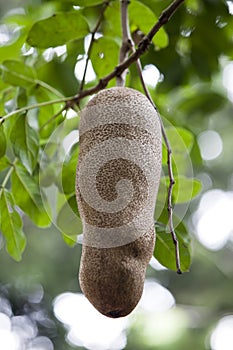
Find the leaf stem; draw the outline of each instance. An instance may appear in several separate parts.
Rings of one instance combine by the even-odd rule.
[[[39,80],[36,80],[35,83],[36,84],[42,87],[55,95],[60,98],[64,98],[64,97],[59,91],[43,81]]]
[[[15,158],[13,162],[13,163],[10,164],[10,167],[3,180],[2,184],[0,186],[0,196],[1,198],[2,193],[6,186],[14,169],[14,167],[16,164],[18,160],[18,158]]]
[[[31,78],[19,73],[17,73],[17,77],[25,81],[34,85],[38,85],[49,91],[55,95],[61,98],[65,97],[59,92],[59,91],[43,81],[36,79]],[[3,69],[5,69],[4,67]]]

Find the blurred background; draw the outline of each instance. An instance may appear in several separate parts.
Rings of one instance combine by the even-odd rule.
[[[89,303],[81,293],[77,278],[82,245],[78,244],[71,248],[66,245],[59,230],[54,226],[48,229],[38,229],[25,217],[24,224],[28,243],[21,262],[14,262],[6,252],[0,235],[0,348],[6,350],[67,350],[71,349],[108,350],[177,350],[190,349],[233,350],[233,139],[233,1],[190,0],[179,10],[165,27],[170,39],[169,47],[156,51],[152,46],[142,59],[144,77],[163,118],[175,126],[183,126],[192,132],[195,137],[191,158],[194,176],[202,182],[202,191],[189,205],[184,220],[192,240],[192,264],[189,272],[179,275],[166,269],[153,258],[148,268],[144,291],[141,301],[132,314],[122,319],[112,320],[100,315]],[[72,1],[40,1],[0,0],[0,56],[5,54],[4,48],[13,45],[12,52],[17,49],[24,26],[29,26],[39,18],[47,17],[54,12],[72,6]],[[82,59],[77,60],[77,53],[66,56],[66,49],[46,49],[39,72],[41,78],[68,96],[76,91],[83,67]],[[171,2],[144,0],[144,4],[148,5],[157,14]],[[130,68],[129,85],[140,89],[135,67]],[[89,65],[87,79],[91,84],[96,78],[93,68]],[[99,6],[87,9],[87,16],[97,17]]]

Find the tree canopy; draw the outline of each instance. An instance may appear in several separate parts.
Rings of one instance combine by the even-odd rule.
[[[167,286],[174,294],[178,303],[192,306],[199,317],[200,326],[193,326],[198,337],[193,334],[192,330],[184,331],[172,348],[204,348],[205,340],[214,322],[231,310],[231,280],[233,271],[229,264],[232,248],[230,233],[233,227],[228,213],[232,206],[232,118],[233,36],[232,1],[198,0],[174,1],[175,7],[170,18],[163,17],[164,11],[172,5],[170,0],[131,0],[128,6],[130,34],[134,43],[125,52],[124,63],[118,60],[123,46],[122,39],[121,2],[116,0],[99,0],[29,1],[23,3],[11,1],[0,3],[0,185],[0,201],[1,261],[7,268],[0,273],[2,283],[8,283],[8,274],[16,275],[12,270],[15,265],[11,258],[20,262],[15,269],[20,274],[38,274],[40,269],[45,269],[47,278],[33,279],[32,283],[41,283],[53,297],[64,290],[64,284],[69,285],[71,290],[75,292],[77,288],[72,273],[76,266],[75,257],[80,258],[80,246],[76,243],[83,231],[75,197],[75,177],[79,151],[78,129],[80,112],[94,93],[103,88],[115,86],[119,77],[126,67],[125,85],[145,93],[144,82],[159,113],[172,151],[171,162],[175,183],[170,194],[174,210],[173,223],[179,243],[181,272],[191,271],[180,278],[173,272],[177,270],[175,250],[170,226],[168,209],[170,176],[168,164],[169,156],[165,138],[163,142],[162,173],[154,218],[157,235],[154,257],[167,270],[155,271],[151,268],[148,273],[149,277],[156,277],[161,284]],[[221,198],[226,213],[219,215],[220,221],[215,221],[220,209],[210,212],[211,218],[207,223],[216,222],[215,227],[226,232],[224,242],[213,236],[208,238],[208,228],[201,219],[214,201],[217,205]],[[140,326],[135,323],[129,332],[127,349],[152,349],[154,345],[142,340],[137,333]],[[62,282],[59,288],[59,278],[46,271],[50,255],[63,271]],[[145,38],[156,24],[161,28],[156,29],[149,45]],[[141,72],[138,68],[136,59],[129,59],[138,53],[141,64]],[[63,335],[53,342],[62,344]],[[31,272],[24,267],[27,263],[31,263]],[[69,267],[61,265],[70,258]],[[197,308],[203,306],[208,307],[208,312]],[[158,345],[158,349],[171,348]],[[38,263],[33,260],[38,253]],[[221,302],[216,298],[221,292]]]

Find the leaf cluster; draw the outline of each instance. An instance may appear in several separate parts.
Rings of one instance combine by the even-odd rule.
[[[85,88],[95,86],[99,79],[113,71],[118,63],[118,57],[121,44],[121,29],[119,1],[83,0],[67,0],[63,1],[43,2],[40,7],[27,6],[23,13],[19,11],[6,13],[1,24],[6,36],[6,42],[0,46],[1,77],[0,84],[0,113],[2,120],[0,127],[0,213],[1,231],[5,239],[7,251],[15,260],[20,260],[26,244],[26,238],[23,232],[23,220],[28,217],[37,227],[47,227],[53,223],[61,230],[64,240],[70,245],[75,244],[77,235],[82,232],[81,222],[75,200],[75,174],[78,155],[78,125],[79,119],[76,107],[70,108],[66,105],[67,98],[79,91],[84,76],[82,63],[88,62],[93,69],[93,77],[85,80]],[[142,59],[143,67],[153,63],[160,72],[160,81],[155,90],[151,89],[152,95],[164,119],[167,133],[173,152],[172,160],[176,183],[173,193],[173,201],[178,206],[187,203],[200,193],[201,184],[194,176],[192,166],[200,166],[201,160],[196,140],[196,136],[199,126],[198,120],[215,111],[227,102],[218,89],[213,86],[207,92],[206,87],[218,72],[220,66],[219,57],[224,54],[232,59],[231,30],[232,19],[224,2],[189,0],[175,15],[165,28],[161,28],[153,40],[150,50]],[[167,151],[163,144],[163,171],[155,215],[155,221],[158,234],[155,256],[166,267],[174,269],[174,252],[171,239],[167,231],[168,218],[166,209],[168,176],[167,171]],[[132,0],[129,9],[130,31],[137,44],[156,22],[168,1]],[[182,218],[175,218],[178,238],[181,246],[181,264],[184,271],[188,270],[190,263],[190,243],[185,225],[181,223]],[[136,68],[132,64],[127,77],[127,85],[142,91]],[[93,36],[92,49],[88,52],[88,44]],[[101,17],[100,25],[93,35],[93,30]],[[69,112],[75,117],[68,120]],[[114,78],[108,86],[115,85]],[[191,116],[195,121],[192,125]]]

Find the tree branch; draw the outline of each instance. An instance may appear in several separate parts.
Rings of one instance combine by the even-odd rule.
[[[172,15],[176,12],[178,8],[185,0],[174,0],[172,4],[168,8],[164,10],[159,18],[157,23],[153,26],[149,33],[145,36],[139,44],[138,48],[123,62],[117,66],[115,68],[113,71],[101,79],[99,81],[96,86],[89,89],[79,91],[76,95],[70,97],[62,98],[58,100],[51,101],[47,101],[19,109],[12,112],[4,116],[0,117],[0,123],[2,123],[8,118],[16,114],[35,108],[37,108],[57,103],[66,102],[66,107],[67,109],[79,104],[80,100],[97,92],[103,89],[108,85],[109,81],[116,77],[120,77],[123,72],[133,63],[137,61],[139,57],[143,55],[149,47],[153,38],[160,28],[169,21]],[[108,4],[108,1],[105,1],[106,5]]]
[[[77,104],[83,98],[91,95],[97,92],[106,87],[109,81],[116,77],[120,77],[123,72],[133,63],[138,60],[139,57],[144,54],[149,47],[153,38],[160,28],[169,21],[172,15],[176,12],[179,7],[185,0],[174,0],[172,4],[168,8],[164,10],[159,18],[157,23],[153,26],[149,33],[143,38],[138,47],[133,54],[128,57],[125,61],[120,64],[110,73],[103,78],[99,80],[97,85],[89,89],[81,91],[71,99],[69,103],[71,108],[73,104]]]
[[[151,42],[154,36],[163,25],[167,23],[178,8],[185,0],[174,0],[169,7],[163,11],[159,18],[158,22],[156,24],[150,31],[146,36],[149,41],[149,43]],[[140,47],[140,42],[139,45]]]

